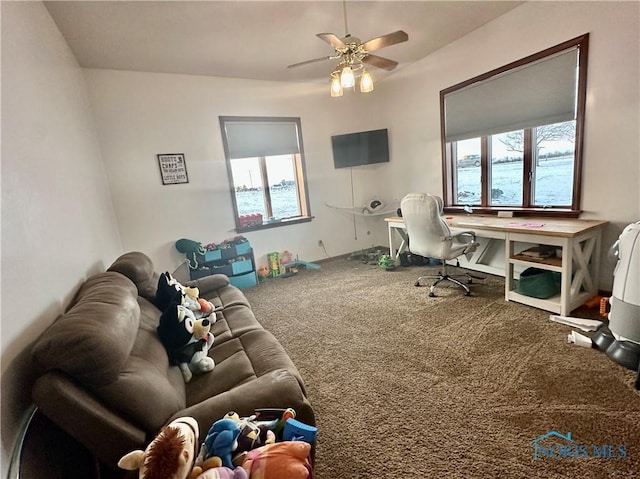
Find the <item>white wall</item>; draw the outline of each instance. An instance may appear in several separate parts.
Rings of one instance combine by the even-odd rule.
[[[122,251],[104,168],[102,164],[85,84],[81,70],[42,3],[38,2],[2,2],[2,280],[1,338],[2,350],[2,475],[6,478],[8,461],[17,429],[30,399],[31,381],[28,364],[28,347],[61,311],[83,278],[104,269]]]
[[[292,116],[301,118],[309,196],[313,221],[245,234],[255,248],[258,264],[267,264],[265,255],[270,252],[288,250],[311,262],[326,256],[316,243],[322,238],[329,256],[334,256],[365,247],[387,244],[386,228],[382,216],[369,218],[357,217],[354,231],[353,215],[327,207],[325,203],[341,206],[351,206],[350,170],[334,170],[330,135],[368,129],[391,127],[391,138],[396,134],[385,115],[372,114],[378,90],[368,95],[345,93],[344,97],[336,99],[329,96],[328,82],[320,84],[283,83],[171,74],[141,73],[91,69],[85,71],[97,123],[102,151],[109,174],[116,212],[125,250],[142,250],[149,255],[158,269],[173,271],[184,258],[173,246],[179,238],[189,238],[203,243],[218,242],[236,235],[231,199],[218,116]],[[387,173],[403,160],[394,156],[391,163],[353,168],[355,203],[359,205],[386,188]],[[156,155],[162,153],[185,153],[189,184],[162,185]]]
[[[640,100],[639,96],[640,32],[640,2],[528,2],[442,49],[420,62],[404,69],[393,77],[393,89],[389,89],[384,96],[385,109],[395,132],[403,137],[396,142],[395,158],[403,158],[402,168],[390,170],[388,181],[392,195],[400,196],[412,190],[442,193],[439,96],[440,90],[585,33],[590,33],[582,197],[583,218],[597,218],[611,221],[603,236],[603,249],[605,254],[625,225],[640,219]],[[611,290],[613,261],[605,256],[601,277],[601,287]]]
[[[174,269],[180,259],[172,244],[185,236],[205,242],[232,237],[233,219],[218,121],[218,115],[299,116],[302,122],[313,222],[247,234],[260,256],[270,251],[287,249],[311,261],[324,256],[316,241],[323,238],[331,257],[373,244],[386,244],[386,228],[381,218],[357,218],[355,239],[353,217],[324,205],[351,205],[350,170],[333,170],[330,135],[374,128],[389,128],[391,164],[353,169],[356,205],[376,194],[387,202],[411,190],[441,191],[438,93],[441,89],[584,33],[591,32],[586,126],[583,204],[586,216],[612,220],[605,236],[605,250],[625,224],[640,219],[639,74],[639,4],[635,2],[529,2],[380,83],[372,94],[329,99],[327,85],[285,84],[189,76],[90,70],[83,75],[41,2],[2,2],[2,382],[2,458],[3,476],[17,426],[29,398],[25,348],[56,317],[83,278],[106,267],[120,252],[137,249],[149,253],[159,269]],[[156,153],[185,152],[190,180],[188,185],[161,186]],[[604,268],[602,286],[610,286],[610,276]]]

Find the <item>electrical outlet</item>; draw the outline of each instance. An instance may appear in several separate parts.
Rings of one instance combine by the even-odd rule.
[[[324,247],[324,245],[323,240],[318,240],[318,246],[320,247]]]

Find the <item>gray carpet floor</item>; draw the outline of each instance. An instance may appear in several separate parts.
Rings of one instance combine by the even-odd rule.
[[[318,428],[316,479],[379,478],[490,478],[570,478],[640,477],[640,394],[634,389],[635,373],[614,363],[604,353],[566,343],[570,327],[549,321],[549,312],[504,301],[504,279],[492,276],[473,284],[473,296],[465,297],[455,285],[439,287],[436,298],[428,298],[428,287],[414,287],[418,275],[438,271],[438,267],[408,267],[386,272],[374,265],[340,259],[323,263],[320,270],[303,270],[293,277],[270,280],[245,292],[259,321],[279,339],[300,370],[317,417]]]

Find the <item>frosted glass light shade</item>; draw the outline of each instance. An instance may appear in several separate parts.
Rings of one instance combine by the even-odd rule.
[[[360,80],[360,91],[364,93],[370,92],[374,90],[374,85],[373,80],[369,72],[365,70],[364,71]]]
[[[331,82],[330,87],[331,97],[339,97],[343,95],[343,89],[340,80],[337,76],[333,76]]]
[[[350,66],[345,66],[342,70],[340,77],[340,83],[343,88],[349,88],[355,86],[355,80],[354,75],[352,70]]]

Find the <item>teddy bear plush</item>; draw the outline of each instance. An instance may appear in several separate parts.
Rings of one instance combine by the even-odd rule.
[[[207,354],[214,341],[214,337],[211,331],[211,322],[207,319],[196,319],[192,311],[174,300],[161,315],[157,331],[160,339],[167,351],[170,361],[179,366],[184,378],[185,382],[189,382],[194,374],[199,374],[213,370],[216,362]],[[182,293],[180,293],[180,300],[182,303]]]
[[[155,437],[145,450],[135,450],[122,457],[117,464],[120,468],[131,471],[139,470],[138,479],[186,479],[192,469],[195,457],[195,453],[198,442],[199,430],[197,421],[191,417],[179,417],[163,428]]]

